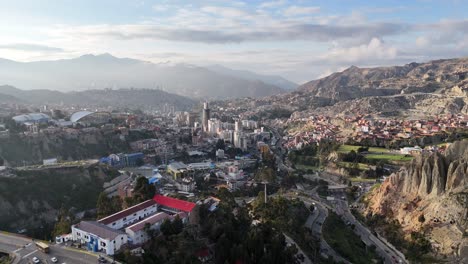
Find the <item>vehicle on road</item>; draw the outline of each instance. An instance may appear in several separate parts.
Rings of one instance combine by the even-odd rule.
[[[53,263],[57,263],[58,261],[56,257],[52,257],[51,260]]]
[[[44,253],[49,253],[49,245],[48,245],[45,243],[38,241],[39,242],[35,242],[35,244],[39,249],[40,250]]]
[[[100,256],[99,255],[98,262],[101,263],[107,263],[107,261],[104,257]]]
[[[32,261],[34,262],[32,263],[38,264],[36,263],[40,263],[40,261],[37,257],[33,257]]]

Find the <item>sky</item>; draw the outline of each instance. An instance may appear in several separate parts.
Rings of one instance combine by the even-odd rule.
[[[349,0],[313,0],[233,1],[209,0],[192,1],[106,0],[28,0],[0,0],[0,58],[23,61],[51,60],[72,58],[87,54],[109,53],[118,57],[127,57],[159,63],[163,62],[184,63],[203,66],[217,64],[236,69],[252,70],[258,73],[280,75],[298,83],[303,83],[344,69],[352,65],[364,67],[399,65],[411,62],[422,62],[434,59],[461,57],[468,57],[468,0],[369,1]]]

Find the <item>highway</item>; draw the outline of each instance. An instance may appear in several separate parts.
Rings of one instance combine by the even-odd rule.
[[[315,203],[316,210],[313,212],[317,215],[311,214],[305,224],[316,234],[320,236],[321,240],[321,251],[333,257],[335,261],[340,261],[345,263],[349,263],[331,248],[323,238],[322,233],[322,225],[328,215],[328,208],[342,217],[345,222],[348,221],[355,226],[354,231],[367,246],[375,245],[376,251],[384,260],[386,264],[404,263],[408,263],[403,254],[387,241],[376,236],[366,227],[356,220],[350,211],[347,201],[345,199],[341,199],[345,194],[338,194],[335,201],[331,202],[319,197],[316,191],[317,188],[314,189],[308,192],[303,192],[306,196],[297,195],[293,198],[299,198],[309,207],[311,203]],[[294,171],[294,169],[284,164],[284,158],[285,152],[282,146],[282,138],[278,131],[271,127],[267,127],[273,134],[277,140],[273,150],[277,158],[277,164],[279,169],[289,171]],[[316,176],[327,181],[332,185],[338,184],[328,179],[321,178],[319,174]]]
[[[15,257],[13,263],[14,264],[23,264],[32,263],[32,259],[36,257],[40,259],[42,263],[52,263],[51,258],[55,256],[58,260],[58,263],[79,264],[97,263],[98,254],[59,245],[51,244],[50,247],[50,252],[46,254],[40,251],[35,245],[32,239],[30,238],[4,232],[0,232],[0,251],[11,254]]]

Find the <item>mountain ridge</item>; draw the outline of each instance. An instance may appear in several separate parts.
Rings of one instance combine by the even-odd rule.
[[[274,75],[270,75],[258,74],[250,71],[233,69],[217,64],[213,65],[206,66],[208,69],[219,73],[243,79],[254,80],[259,80],[265,83],[277,86],[286,90],[292,90],[296,89],[299,85],[280,76]]]
[[[0,87],[0,94],[4,94],[13,98],[21,98],[17,100],[24,103],[29,103],[38,105],[47,104],[63,104],[86,106],[94,106],[99,107],[104,106],[108,106],[149,109],[160,108],[161,105],[168,104],[176,106],[179,110],[189,110],[198,102],[189,98],[159,90],[151,89],[114,89],[90,90],[65,93],[51,90],[24,90],[8,85],[4,85]]]
[[[27,89],[44,89],[62,91],[79,91],[89,89],[138,87],[147,88],[159,88],[171,93],[202,99],[219,99],[268,96],[285,92],[282,88],[256,80],[248,80],[236,77],[220,74],[205,68],[197,66],[181,64],[167,66],[162,64],[157,64],[146,61],[127,58],[118,58],[108,54],[95,55],[87,54],[77,58],[48,61],[18,62],[4,59],[0,61],[0,79],[4,83]]]

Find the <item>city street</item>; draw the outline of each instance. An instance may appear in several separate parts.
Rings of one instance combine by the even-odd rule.
[[[32,263],[32,259],[36,257],[40,259],[42,263],[52,263],[51,258],[54,257],[58,258],[58,263],[78,264],[93,263],[97,263],[97,254],[68,247],[52,244],[50,246],[50,252],[46,254],[40,251],[35,245],[32,239],[2,232],[0,234],[0,251],[8,253],[14,254],[15,258],[13,262],[15,264]]]

